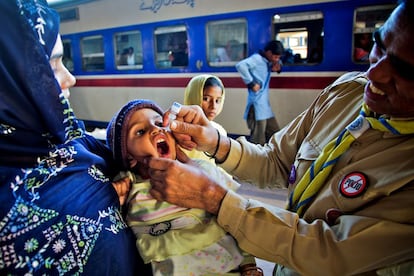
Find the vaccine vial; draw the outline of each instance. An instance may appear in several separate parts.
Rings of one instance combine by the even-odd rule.
[[[168,116],[168,125],[166,127],[167,130],[170,130],[170,125],[172,121],[176,119],[176,116],[179,112],[181,108],[181,104],[177,102],[174,102],[171,107],[170,110],[170,112]]]

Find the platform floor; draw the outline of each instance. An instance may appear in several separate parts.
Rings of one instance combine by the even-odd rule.
[[[278,206],[283,208],[285,205],[285,201],[287,197],[287,189],[261,189],[247,183],[243,183],[237,192],[247,198],[251,198],[270,204]],[[270,262],[257,258],[256,261],[258,266],[264,270],[264,276],[273,276],[274,263]]]
[[[261,189],[252,185],[248,183],[242,183],[240,188],[236,191],[240,194],[247,198],[251,198],[262,201],[263,202],[284,208],[287,196],[287,189],[275,189],[277,188],[271,189],[269,188]]]

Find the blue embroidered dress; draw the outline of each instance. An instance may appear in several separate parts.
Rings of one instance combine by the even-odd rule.
[[[0,274],[21,275],[136,275],[138,257],[132,233],[126,226],[120,214],[118,197],[109,180],[113,173],[109,168],[114,169],[110,152],[104,145],[85,133],[84,125],[77,120],[67,100],[63,97],[48,60],[58,35],[59,20],[57,14],[49,8],[44,0],[6,0],[0,2],[0,21],[2,30],[0,34],[0,217]]]

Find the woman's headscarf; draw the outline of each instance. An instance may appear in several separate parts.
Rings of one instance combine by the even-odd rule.
[[[63,143],[72,137],[74,131],[77,137],[83,129],[73,115],[72,110],[60,94],[60,89],[48,61],[58,35],[59,25],[59,18],[56,12],[50,9],[43,0],[33,1],[23,1],[8,0],[1,3],[0,16],[0,23],[2,27],[0,34],[0,125],[0,164],[6,165],[27,163],[32,165],[37,156],[48,152],[53,144]]]
[[[133,275],[139,258],[135,248],[133,235],[126,226],[119,211],[119,200],[109,178],[113,173],[110,169],[116,169],[109,149],[92,137],[85,134],[83,124],[76,119],[67,99],[64,98],[49,63],[49,57],[57,39],[59,20],[57,13],[50,9],[44,0],[5,0],[0,2],[0,23],[2,27],[0,34],[0,200],[0,275],[33,275]]]
[[[215,79],[222,89],[222,100],[220,105],[217,111],[217,115],[219,115],[223,108],[225,96],[225,91],[224,86],[219,78],[213,75],[207,74],[202,74],[195,76],[190,80],[185,89],[184,98],[184,105],[197,105],[201,106],[203,101],[203,94],[205,86],[207,80],[211,78]],[[189,150],[182,149],[190,158],[197,159],[201,159],[206,160],[215,164],[215,159],[209,157],[200,151],[194,150],[189,151]],[[213,121],[209,122],[223,135],[227,136],[227,131],[219,124]]]
[[[218,116],[221,112],[223,108],[225,96],[225,91],[224,86],[219,78],[213,75],[206,74],[202,74],[196,76],[192,78],[185,89],[184,98],[184,104],[187,105],[197,105],[201,106],[203,99],[203,94],[204,86],[207,80],[207,79],[212,78],[216,79],[221,86],[222,88],[222,99],[221,104],[217,112]]]

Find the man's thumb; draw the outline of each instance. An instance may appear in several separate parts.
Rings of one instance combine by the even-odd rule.
[[[176,159],[183,163],[188,163],[190,160],[190,158],[182,151],[180,147],[176,147]]]

